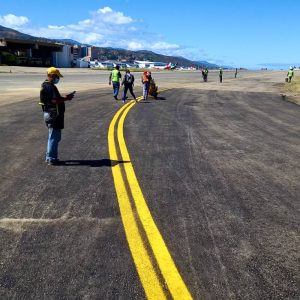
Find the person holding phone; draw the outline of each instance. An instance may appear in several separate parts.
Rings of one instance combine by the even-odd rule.
[[[61,96],[56,86],[62,77],[63,77],[58,69],[54,67],[47,68],[47,76],[46,80],[42,83],[40,93],[40,103],[39,103],[42,107],[44,120],[48,129],[48,138],[46,156],[46,160],[45,160],[48,165],[54,165],[59,163],[58,154],[58,145],[61,139],[61,131],[64,127],[65,101],[69,101],[73,99],[75,92],[69,94],[64,97]]]

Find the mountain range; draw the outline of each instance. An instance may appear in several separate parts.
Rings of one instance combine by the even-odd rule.
[[[107,47],[98,47],[97,45],[98,54],[101,60],[125,60],[132,61],[137,60],[158,61],[166,63],[172,62],[173,63],[178,63],[179,66],[189,67],[192,66],[196,66],[200,68],[208,67],[209,68],[216,68],[220,66],[203,61],[192,61],[183,57],[162,55],[151,51],[145,50],[133,51],[124,49]],[[47,42],[51,43],[56,42],[65,44],[70,45],[83,45],[79,42],[71,39],[50,39],[42,37],[37,37],[26,34],[10,28],[5,27],[0,25],[0,38],[31,41],[36,42]],[[87,46],[93,46],[89,45],[83,44]]]

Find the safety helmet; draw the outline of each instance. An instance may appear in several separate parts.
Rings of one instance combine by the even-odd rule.
[[[63,77],[59,70],[58,69],[54,67],[51,67],[47,69],[47,74],[50,75],[55,75],[59,77]]]

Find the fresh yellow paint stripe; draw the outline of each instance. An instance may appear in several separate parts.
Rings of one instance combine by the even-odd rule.
[[[139,231],[130,202],[128,194],[126,190],[124,179],[123,179],[120,166],[118,164],[112,167],[112,172],[120,209],[122,221],[124,226],[127,239],[133,258],[137,270],[146,295],[148,299],[156,300],[160,299],[164,300],[166,297],[163,290],[146,249]],[[121,108],[114,117],[109,127],[108,136],[108,142],[110,159],[118,161],[118,159],[114,135],[114,130],[116,122],[121,113],[128,107],[132,107],[133,103],[129,103]]]
[[[161,235],[153,219],[144,197],[133,168],[132,163],[124,164],[124,166],[130,188],[134,199],[138,214],[145,231],[151,247],[163,276],[167,284],[169,290],[173,298],[182,300],[185,299],[193,299],[177,269],[173,260]],[[123,161],[130,161],[130,157],[126,145],[123,132],[124,122],[126,116],[133,105],[128,105],[125,109],[123,114],[122,114],[118,123],[118,141]]]

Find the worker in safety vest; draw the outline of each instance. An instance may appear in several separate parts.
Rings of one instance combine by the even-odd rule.
[[[207,82],[208,74],[208,68],[205,68],[204,73],[204,82]]]
[[[287,75],[288,79],[288,82],[291,82],[292,78],[294,75],[293,67],[291,66],[289,70],[288,71]]]
[[[120,87],[120,80],[122,77],[122,76],[119,70],[121,68],[117,65],[113,71],[111,73],[109,77],[109,84],[110,86],[112,82],[113,88],[113,93],[115,100],[118,100],[118,95]]]

